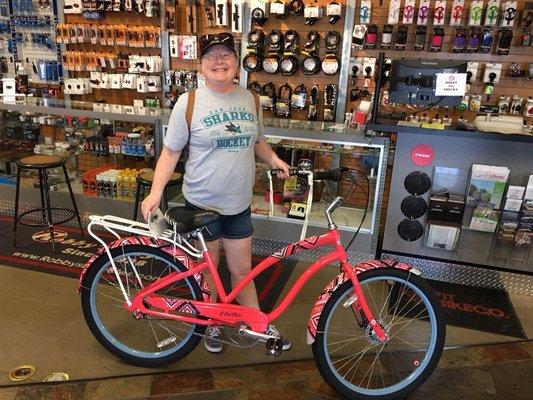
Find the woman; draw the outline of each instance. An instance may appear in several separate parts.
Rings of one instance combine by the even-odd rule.
[[[218,265],[220,241],[223,245],[233,287],[251,271],[252,227],[250,206],[255,175],[255,155],[274,169],[282,169],[281,178],[288,178],[289,166],[277,157],[264,138],[261,110],[257,116],[255,101],[251,92],[233,83],[238,67],[238,61],[234,46],[233,36],[227,32],[215,35],[204,35],[200,39],[201,68],[206,85],[196,90],[195,105],[192,115],[190,133],[185,116],[188,96],[184,95],[179,98],[171,114],[162,152],[157,164],[151,191],[142,204],[142,212],[145,219],[159,206],[164,188],[174,170],[182,150],[188,143],[189,151],[183,186],[183,193],[186,200],[186,207],[196,210],[214,210],[221,214],[220,220],[208,226],[208,232],[204,235],[209,249]],[[220,352],[222,348],[220,327],[216,326],[206,329],[205,347],[212,352]],[[237,298],[240,304],[259,309],[255,286],[252,281]],[[285,339],[283,349],[288,350],[292,345]],[[278,333],[271,325],[267,332],[273,334]]]

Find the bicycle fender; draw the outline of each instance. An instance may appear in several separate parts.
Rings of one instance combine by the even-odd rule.
[[[184,252],[179,248],[171,245],[167,242],[146,236],[129,236],[114,241],[108,244],[110,250],[119,247],[126,245],[144,245],[159,248],[172,256],[189,268],[193,265],[193,260]],[[77,290],[78,294],[80,294],[83,280],[88,269],[97,258],[105,252],[105,248],[101,247],[84,265],[79,278]],[[205,279],[204,279],[203,274],[199,273],[194,275],[194,276],[200,287],[205,301],[210,298],[210,290]]]
[[[307,332],[307,344],[310,345],[315,341],[318,322],[324,307],[334,291],[347,280],[349,280],[349,276],[344,272],[341,273],[331,280],[327,286],[322,290],[313,307],[308,321]],[[357,275],[365,271],[377,268],[396,268],[408,271],[412,269],[410,265],[387,259],[385,260],[373,260],[365,262],[362,262],[354,266],[353,269]]]

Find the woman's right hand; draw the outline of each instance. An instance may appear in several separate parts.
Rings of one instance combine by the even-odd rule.
[[[149,214],[151,214],[159,207],[161,200],[161,196],[151,192],[143,201],[141,205],[141,208],[142,214],[145,220],[148,221]]]

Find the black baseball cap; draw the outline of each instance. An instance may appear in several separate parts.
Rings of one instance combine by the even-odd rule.
[[[212,47],[216,45],[221,45],[226,47],[232,51],[232,52],[236,53],[234,41],[234,38],[232,34],[227,32],[215,34],[209,34],[200,36],[200,57],[204,56],[207,51]]]

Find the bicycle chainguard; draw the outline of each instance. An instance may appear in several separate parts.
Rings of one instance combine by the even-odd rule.
[[[283,340],[279,338],[275,339],[271,338],[272,339],[268,339],[265,343],[266,351],[265,351],[267,355],[272,355],[276,357],[280,356],[283,350]]]

